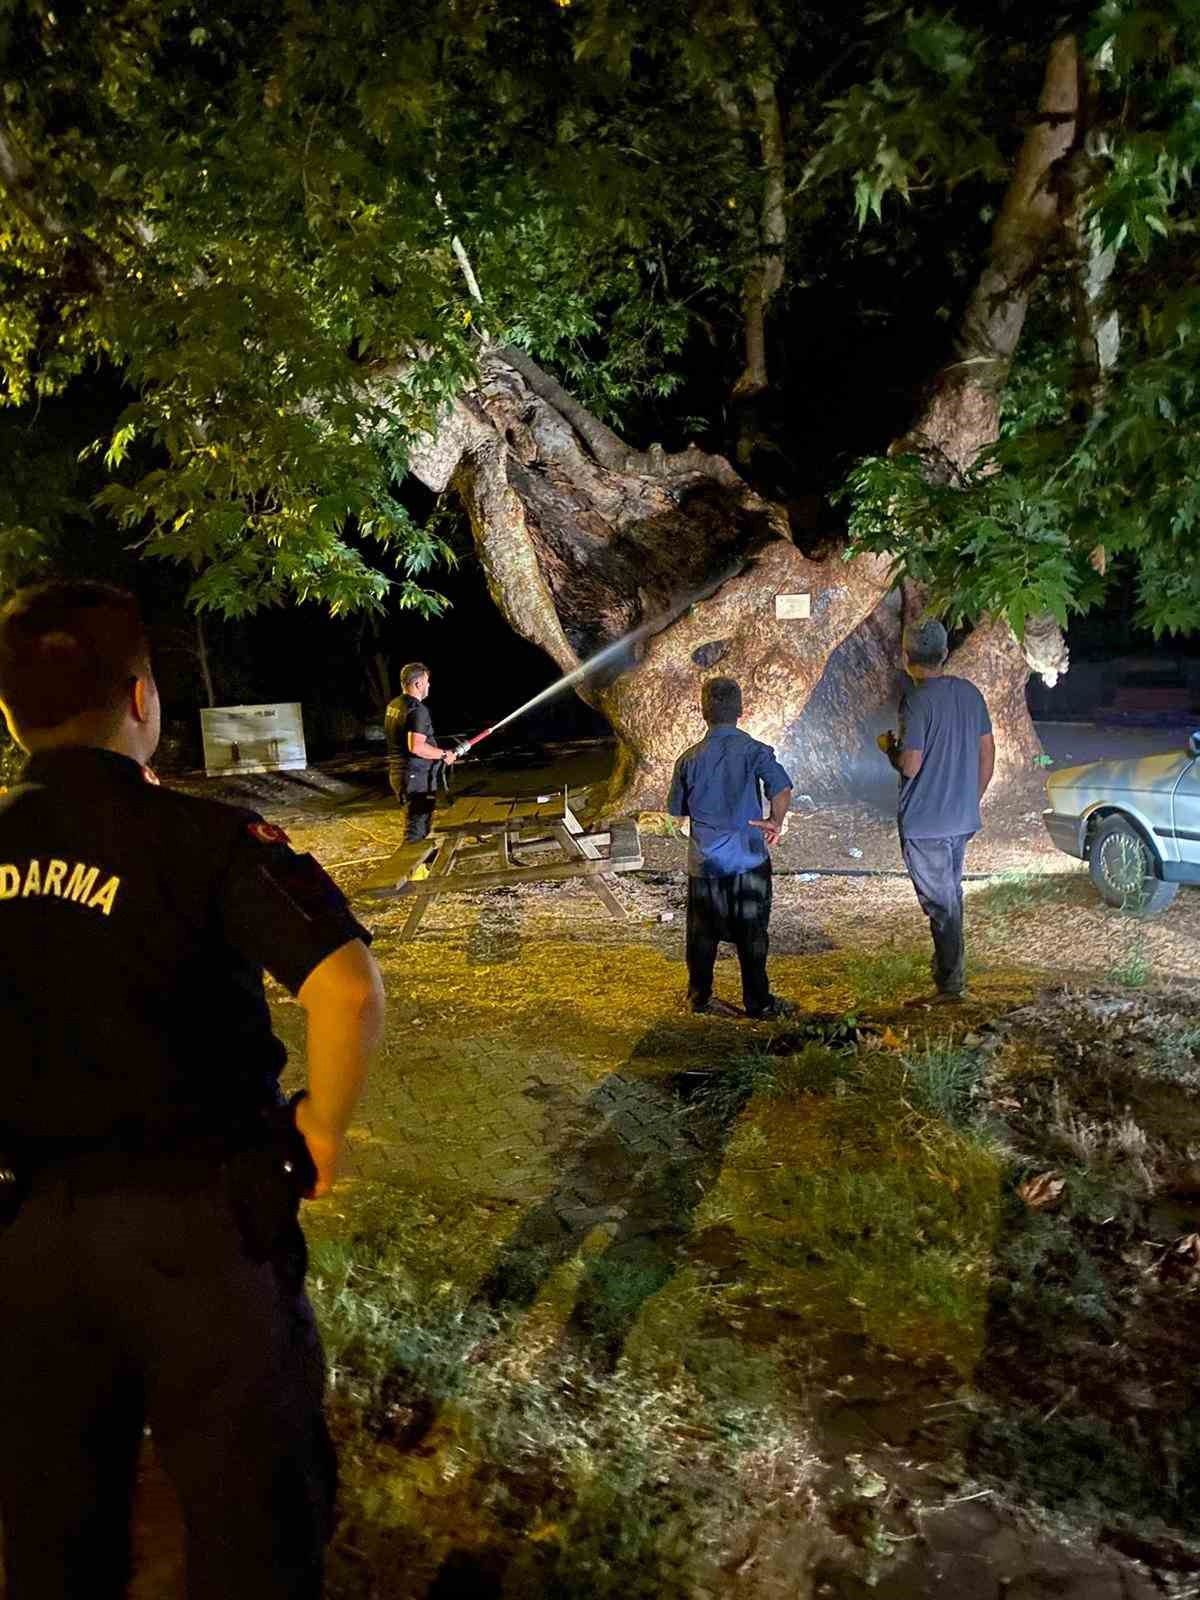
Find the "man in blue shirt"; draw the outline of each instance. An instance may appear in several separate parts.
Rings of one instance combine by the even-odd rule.
[[[737,1016],[736,1009],[711,994],[718,942],[726,940],[737,946],[746,1015],[764,1020],[789,1015],[793,1007],[771,994],[766,974],[772,889],[769,849],[779,839],[792,795],[791,778],[775,758],[774,750],[737,728],[743,701],[736,681],[715,677],[702,686],[702,711],[709,730],[705,738],[682,754],[676,763],[668,801],[669,814],[690,819],[687,955],[690,1006],[697,1013]],[[770,801],[770,816],[763,819],[763,797]]]
[[[973,684],[943,671],[948,652],[948,638],[942,623],[930,619],[905,631],[901,660],[912,683],[901,699],[901,735],[882,734],[878,743],[901,776],[898,820],[903,857],[923,912],[929,917],[934,947],[932,971],[939,1002],[961,1001],[965,985],[962,877],[966,844],[981,826],[980,802],[993,774],[995,750],[992,726],[984,697]]]

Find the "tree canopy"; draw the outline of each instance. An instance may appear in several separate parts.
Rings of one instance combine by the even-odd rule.
[[[442,402],[470,385],[481,338],[527,349],[597,414],[728,448],[738,403],[775,389],[775,449],[791,377],[775,361],[810,298],[856,272],[873,287],[862,318],[888,317],[887,285],[935,255],[947,263],[946,329],[979,262],[1056,33],[1075,32],[1085,61],[1086,131],[1056,177],[1070,197],[1073,229],[1039,277],[1034,313],[1004,387],[1004,436],[970,471],[945,478],[915,456],[877,454],[841,464],[849,534],[857,548],[890,551],[952,616],[1058,614],[1096,602],[1115,573],[1136,576],[1143,620],[1157,630],[1192,629],[1200,608],[1197,406],[1200,341],[1193,164],[1200,155],[1200,15],[1189,0],[1050,9],[1030,4],[881,6],[865,18],[766,0],[667,0],[652,8],[614,0],[376,0],[342,6],[121,0],[103,5],[7,0],[0,7],[0,398],[24,424],[9,432],[22,456],[0,501],[0,571],[10,581],[34,569],[91,488],[30,423],[44,400],[115,373],[127,403],[91,446],[97,526],[193,571],[192,603],[233,617],[280,600],[319,600],[336,613],[393,602],[435,609],[440,537],[407,510],[401,486],[412,441],[435,427]]]

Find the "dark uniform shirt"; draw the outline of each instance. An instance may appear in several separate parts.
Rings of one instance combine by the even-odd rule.
[[[133,1139],[160,1146],[222,1131],[273,1101],[287,1052],[272,1031],[262,980],[263,968],[294,994],[319,963],[351,939],[369,940],[336,887],[311,857],[292,852],[283,833],[255,813],[148,784],[137,762],[101,748],[63,748],[36,754],[0,803],[0,1047],[0,1135],[25,1141]]]
[[[981,737],[993,731],[985,700],[976,686],[954,675],[944,675],[912,683],[903,693],[900,710],[900,751],[923,751],[921,767],[913,779],[901,778],[899,800],[899,832],[907,839],[959,837],[977,832],[981,826],[979,795],[979,751]]]
[[[385,716],[385,735],[388,747],[389,777],[394,793],[429,794],[435,792],[438,761],[411,754],[407,737],[412,733],[421,733],[432,743],[436,743],[430,711],[424,703],[405,693],[390,701]]]
[[[731,724],[711,727],[706,738],[683,753],[676,763],[668,801],[669,814],[690,817],[689,874],[698,877],[716,877],[743,873],[761,866],[769,854],[761,829],[750,827],[750,820],[763,818],[763,794],[769,799],[791,786],[791,778],[775,757],[775,750]]]

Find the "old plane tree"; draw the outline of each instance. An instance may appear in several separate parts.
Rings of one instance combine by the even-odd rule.
[[[62,6],[18,0],[0,23],[0,354],[12,465],[0,501],[0,560],[8,582],[62,559],[81,489],[36,424],[43,402],[110,374],[127,402],[91,448],[91,469],[105,472],[89,533],[189,569],[191,604],[233,618],[272,603],[317,602],[335,613],[438,607],[439,518],[413,517],[413,479],[466,512],[491,595],[510,625],[564,669],[638,627],[641,642],[585,691],[614,727],[622,754],[611,803],[655,803],[670,759],[692,731],[698,681],[718,665],[744,682],[756,731],[778,743],[807,788],[849,777],[892,687],[901,615],[933,607],[955,627],[955,660],[989,695],[1009,780],[1028,772],[1036,747],[1023,693],[1030,668],[1052,679],[1067,666],[1061,627],[1115,582],[1136,585],[1142,621],[1157,631],[1192,628],[1198,608],[1196,207],[1191,165],[1200,150],[1200,16],[1191,4],[893,6],[838,16],[773,0],[665,0],[653,9],[612,0],[482,0],[194,7],[165,0]],[[805,339],[847,281],[857,330],[840,385],[867,422],[831,439],[804,365]],[[902,347],[917,367],[897,381],[887,332],[898,285],[924,273],[938,285],[932,317]],[[808,620],[777,619],[778,594],[809,595]]]

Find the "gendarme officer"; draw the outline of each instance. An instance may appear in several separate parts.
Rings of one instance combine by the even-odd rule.
[[[394,794],[405,809],[405,843],[418,842],[428,837],[431,827],[441,766],[452,766],[461,752],[460,748],[443,748],[436,743],[431,715],[425,702],[430,689],[430,674],[427,666],[415,661],[403,667],[400,677],[402,693],[388,704],[385,717],[385,734],[388,748],[389,780]]]
[[[17,593],[0,610],[0,695],[11,731],[31,757],[19,781],[0,800],[0,1033],[0,1166],[11,1173],[0,1230],[0,1495],[8,1600],[113,1600],[124,1593],[129,1569],[129,1508],[137,1451],[146,1421],[185,1514],[189,1600],[311,1600],[319,1594],[336,1470],[322,1414],[323,1360],[305,1290],[299,1195],[326,1193],[384,1012],[379,976],[363,931],[328,877],[257,815],[151,785],[144,774],[159,735],[159,701],[136,604],[125,592],[94,583],[51,583]],[[308,1018],[308,1094],[289,1110],[276,1087],[286,1053],[272,1032],[261,979],[264,968],[297,997]]]

